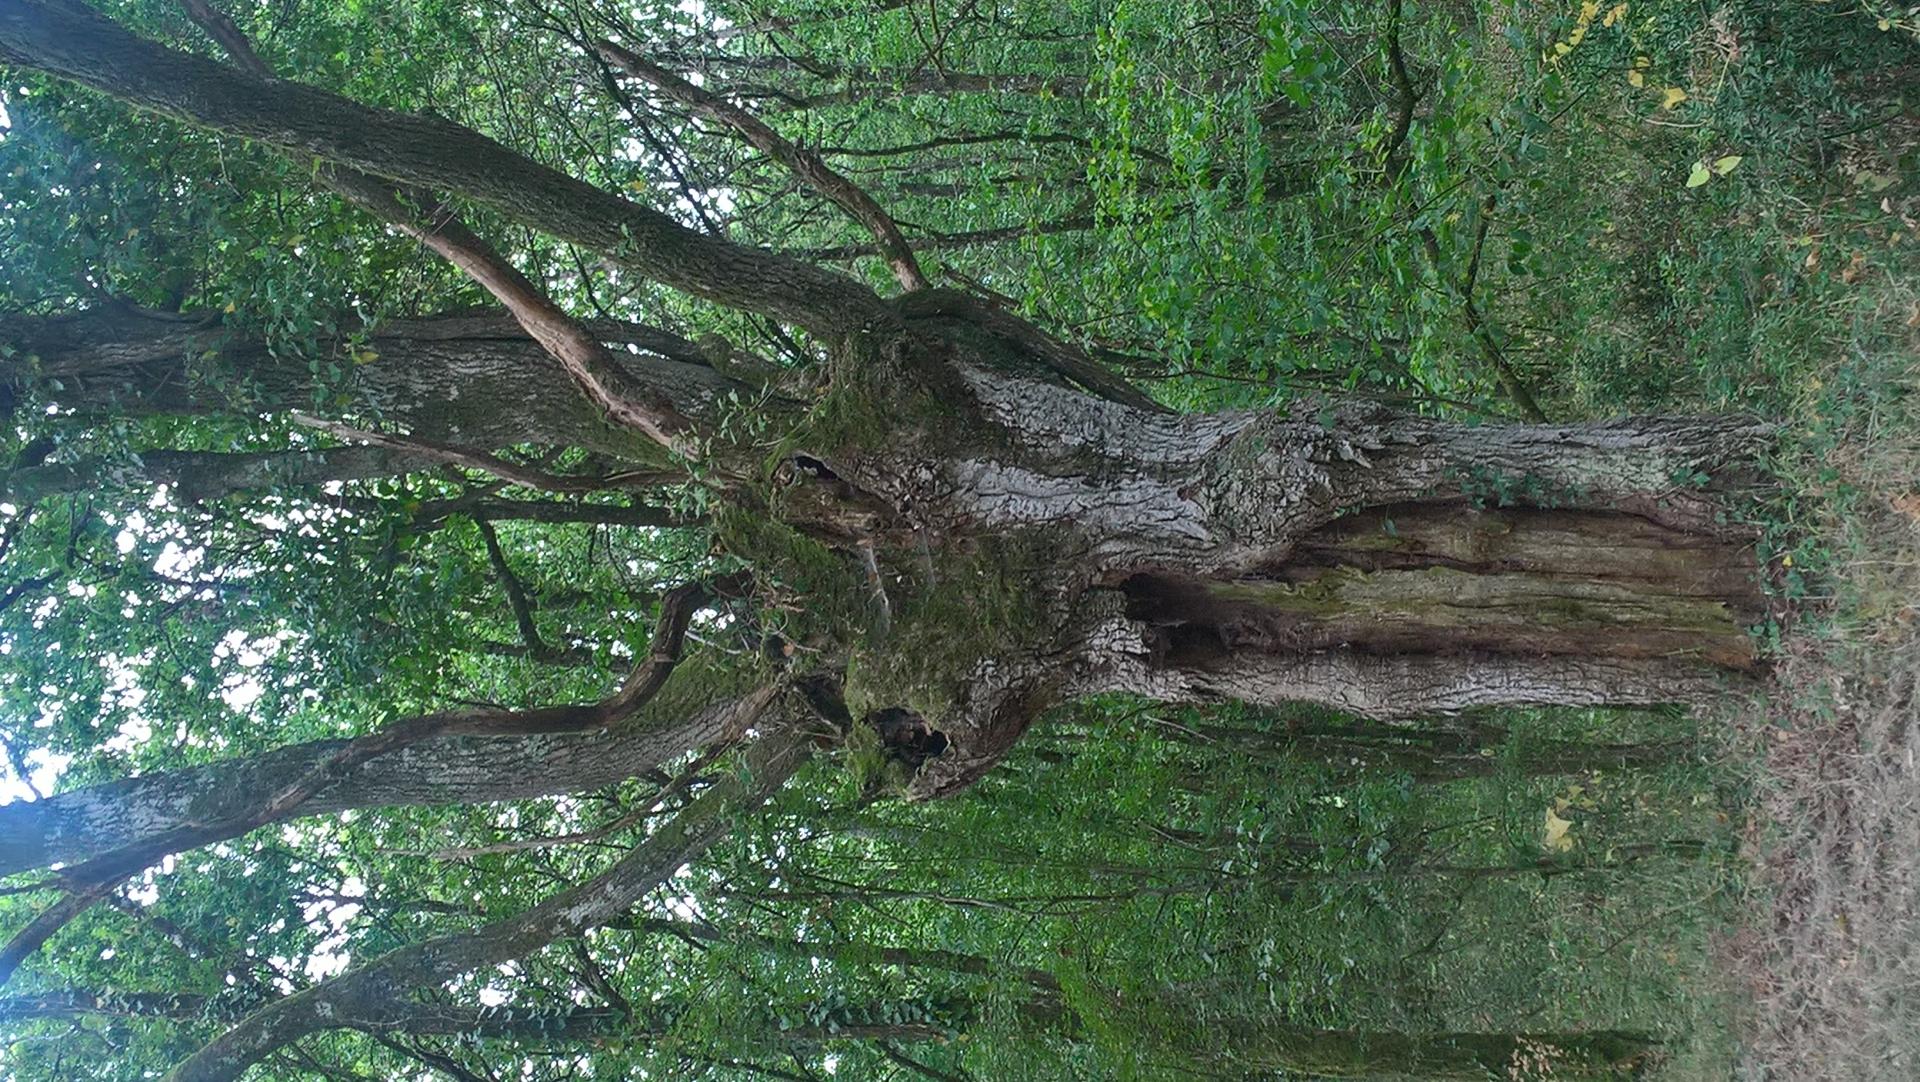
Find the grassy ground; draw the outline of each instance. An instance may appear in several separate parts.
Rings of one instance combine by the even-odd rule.
[[[1773,9],[1697,8],[1693,31],[1676,11],[1667,56],[1689,55],[1685,88],[1713,100],[1673,131],[1598,122],[1587,137],[1633,163],[1614,175],[1610,269],[1619,319],[1594,315],[1565,387],[1590,409],[1646,404],[1748,405],[1786,419],[1779,463],[1787,494],[1761,512],[1781,619],[1778,678],[1765,709],[1735,708],[1719,719],[1729,739],[1722,786],[1750,778],[1753,796],[1745,833],[1747,912],[1719,950],[1738,988],[1704,982],[1692,1008],[1694,1041],[1668,1061],[1667,1078],[1910,1079],[1920,1073],[1920,789],[1914,746],[1920,707],[1920,319],[1920,44],[1857,10],[1802,2]],[[1732,172],[1687,189],[1672,166],[1690,150],[1704,163],[1733,153],[1742,159]],[[1716,1045],[1714,1017],[1732,1015],[1739,1048]]]
[[[1727,741],[1710,788],[1742,834],[1741,861],[1700,861],[1627,886],[1618,913],[1564,905],[1552,945],[1575,970],[1596,925],[1621,932],[1602,947],[1642,955],[1589,988],[1618,998],[1595,1013],[1654,1022],[1672,1043],[1659,1078],[1908,1079],[1920,1076],[1920,716],[1920,238],[1920,37],[1855,5],[1789,0],[1774,4],[1639,4],[1608,40],[1597,22],[1558,67],[1574,89],[1555,150],[1495,234],[1564,238],[1559,273],[1510,278],[1490,304],[1510,328],[1543,327],[1516,356],[1558,413],[1603,415],[1627,409],[1747,408],[1784,419],[1778,467],[1786,493],[1757,512],[1781,618],[1767,633],[1781,663],[1767,703],[1732,705],[1702,723]],[[1504,15],[1539,36],[1569,40],[1582,15],[1576,9]],[[1663,915],[1677,927],[1649,935],[1644,918]],[[1686,95],[1673,109],[1654,103],[1670,87]],[[1690,797],[1684,781],[1666,792],[1669,807]]]
[[[1865,72],[1849,82],[1857,94],[1878,101],[1894,120],[1834,140],[1838,160],[1853,163],[1853,182],[1794,204],[1797,227],[1839,265],[1812,301],[1816,332],[1799,344],[1803,387],[1782,464],[1796,497],[1779,515],[1781,551],[1804,573],[1784,580],[1799,609],[1787,636],[1770,716],[1747,729],[1762,769],[1752,847],[1756,868],[1752,924],[1734,946],[1756,1005],[1743,1070],[1751,1078],[1911,1079],[1920,1070],[1920,781],[1913,744],[1920,717],[1920,336],[1920,241],[1914,222],[1920,123],[1911,104],[1892,103],[1903,75]],[[1878,194],[1857,180],[1863,173],[1896,181]]]

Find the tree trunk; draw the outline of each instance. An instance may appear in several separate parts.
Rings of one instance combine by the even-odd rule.
[[[1516,1078],[1547,1078],[1571,1080],[1625,1079],[1636,1075],[1655,1047],[1646,1035],[1609,1031],[1562,1034],[1476,1033],[1404,1034],[1373,1031],[1316,1030],[1280,1025],[1243,1027],[1235,1037],[1235,1065],[1260,1065],[1311,1078],[1396,1078],[1484,1080]]]
[[[955,419],[899,403],[890,415],[922,418],[906,437],[897,425],[884,451],[849,445],[820,456],[838,476],[914,512],[917,539],[986,547],[1031,613],[1021,646],[980,659],[946,716],[931,719],[951,750],[922,767],[912,791],[929,796],[962,787],[993,763],[1041,709],[1075,695],[1122,692],[1168,702],[1317,703],[1371,718],[1399,718],[1516,704],[1642,704],[1698,701],[1749,678],[1760,665],[1745,627],[1764,617],[1749,534],[1719,518],[1712,489],[1765,439],[1766,429],[1744,418],[1645,418],[1594,424],[1469,426],[1393,412],[1362,401],[1305,402],[1286,410],[1160,415],[1005,372],[1004,367],[960,369],[972,414]],[[959,333],[981,357],[997,347]]]

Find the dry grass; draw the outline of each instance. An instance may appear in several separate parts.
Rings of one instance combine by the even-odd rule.
[[[1751,985],[1756,1007],[1743,1074],[1754,1079],[1912,1080],[1920,1077],[1920,525],[1920,313],[1913,280],[1880,282],[1879,303],[1860,322],[1849,375],[1827,395],[1851,395],[1852,415],[1840,426],[1839,439],[1809,465],[1810,485],[1825,511],[1815,533],[1828,559],[1832,595],[1802,615],[1801,630],[1788,638],[1770,718],[1762,730],[1764,771],[1753,844],[1759,902],[1754,923],[1734,945],[1736,965]]]

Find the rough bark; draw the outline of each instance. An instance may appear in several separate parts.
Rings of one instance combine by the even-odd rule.
[[[1312,1078],[1407,1078],[1481,1080],[1500,1078],[1547,1077],[1558,1079],[1624,1079],[1636,1076],[1655,1047],[1645,1034],[1611,1031],[1576,1033],[1464,1033],[1406,1034],[1372,1031],[1318,1030],[1279,1024],[1270,1026],[1243,1025],[1235,1041],[1236,1065],[1263,1065]]]
[[[222,452],[148,450],[134,460],[107,461],[92,459],[46,464],[13,470],[0,475],[0,496],[22,507],[46,498],[74,492],[99,492],[102,488],[166,485],[180,503],[196,503],[248,491],[316,486],[332,481],[349,481],[390,476],[428,468],[439,463],[434,457],[383,447],[353,446],[310,451]]]
[[[960,369],[972,415],[958,424],[932,418],[879,453],[857,447],[824,456],[842,478],[913,514],[913,528],[936,537],[1026,536],[1029,566],[1003,569],[1026,578],[1044,615],[1026,650],[982,660],[951,717],[930,719],[952,750],[922,765],[912,787],[919,796],[951,792],[980,776],[1045,707],[1078,694],[1124,692],[1170,702],[1315,702],[1369,717],[1398,718],[1516,704],[1639,704],[1701,701],[1746,678],[1758,663],[1745,627],[1763,615],[1747,535],[1717,519],[1711,485],[1758,449],[1768,430],[1745,418],[1641,418],[1589,424],[1468,426],[1350,401],[1303,402],[1289,409],[1175,416],[1156,414],[1013,373],[1004,365]],[[996,345],[948,328],[976,357],[991,358]]]

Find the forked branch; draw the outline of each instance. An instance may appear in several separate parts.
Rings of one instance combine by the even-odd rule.
[[[698,583],[681,586],[665,595],[650,650],[615,692],[595,703],[562,705],[520,710],[488,707],[419,715],[348,742],[288,784],[246,808],[210,822],[188,822],[87,860],[58,874],[62,895],[0,949],[0,986],[8,980],[22,962],[65,925],[128,878],[167,855],[237,836],[290,816],[306,801],[369,761],[427,739],[448,736],[501,736],[584,732],[611,727],[634,715],[659,692],[679,661],[693,614],[718,595],[742,589],[745,581],[736,575],[713,585]]]
[[[421,192],[411,192],[409,201],[396,192],[393,184],[347,167],[317,169],[316,176],[332,190],[396,227],[461,269],[503,304],[521,326],[560,364],[589,399],[615,423],[641,431],[660,445],[689,454],[694,445],[682,439],[693,425],[660,395],[635,395],[619,387],[620,369],[607,348],[468,226]],[[272,72],[233,21],[205,0],[180,0],[189,17],[223,47],[236,64],[258,78],[272,78]]]
[[[786,139],[753,114],[723,98],[689,82],[613,42],[605,39],[595,42],[595,50],[610,65],[649,84],[696,113],[732,128],[758,149],[781,164],[872,232],[881,252],[903,288],[911,292],[926,289],[930,284],[897,224],[869,193],[827,164],[819,154]]]

